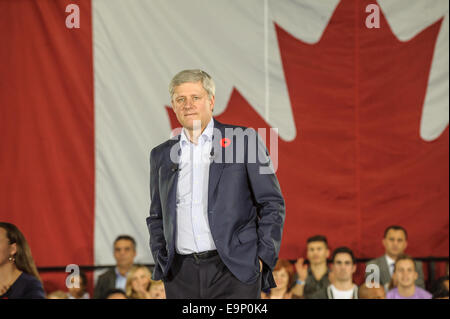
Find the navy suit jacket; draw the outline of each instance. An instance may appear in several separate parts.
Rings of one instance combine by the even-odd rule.
[[[208,190],[208,220],[213,239],[219,255],[226,266],[241,281],[250,285],[258,280],[260,273],[259,259],[263,260],[262,283],[262,290],[276,286],[272,275],[272,271],[277,261],[280,247],[285,216],[285,203],[265,145],[254,130],[236,126],[222,124],[214,119],[215,132],[212,143],[214,160],[210,163]],[[179,156],[174,162],[170,157],[179,154],[179,135],[154,148],[150,155],[150,194],[151,198],[150,215],[146,220],[150,235],[150,247],[155,263],[153,275],[154,280],[164,279],[169,272],[175,252],[177,222],[176,217],[176,195],[178,176],[178,166]],[[253,145],[257,146],[258,155],[253,162],[248,156],[252,149]],[[236,149],[244,150],[244,158],[239,162],[236,157]],[[270,174],[260,174],[260,168],[272,169]],[[231,143],[225,147],[224,137],[228,137]],[[229,155],[233,152],[234,159],[230,164]],[[248,143],[256,140],[255,144]]]

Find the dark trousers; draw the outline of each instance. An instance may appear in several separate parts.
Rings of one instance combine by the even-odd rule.
[[[200,259],[190,255],[185,256],[176,254],[167,277],[163,280],[167,299],[259,299],[261,294],[261,275],[255,284],[246,284],[237,279],[225,265],[218,254],[205,259]]]

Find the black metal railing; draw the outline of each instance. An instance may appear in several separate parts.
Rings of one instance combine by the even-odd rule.
[[[97,270],[111,268],[113,268],[117,265],[78,265],[79,269],[85,271],[93,271]],[[448,262],[450,257],[433,257],[416,257],[413,259],[425,262]],[[38,267],[39,272],[66,272],[66,266],[52,266],[50,267]],[[356,261],[358,263],[365,263],[375,258],[357,258]],[[153,269],[154,264],[143,264],[143,265]],[[296,263],[296,260],[288,260],[292,263]],[[305,264],[309,263],[307,259],[305,259]],[[331,259],[327,261],[331,264]]]
[[[430,284],[436,280],[436,263],[445,262],[449,262],[449,257],[438,257],[430,256],[428,257],[417,257],[413,259],[427,263],[428,269],[427,284]],[[85,272],[89,272],[102,269],[110,269],[115,267],[115,265],[78,265],[79,269]],[[40,273],[57,272],[66,272],[66,266],[56,266],[54,267],[39,267],[38,270]],[[357,264],[365,263],[374,258],[360,258],[356,260]],[[155,264],[142,264],[153,270]],[[297,260],[290,260],[291,263],[295,263]],[[308,260],[305,259],[305,264],[308,264]],[[331,259],[327,262],[331,263]]]

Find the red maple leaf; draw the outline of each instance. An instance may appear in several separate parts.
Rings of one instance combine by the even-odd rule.
[[[286,202],[286,220],[280,258],[296,259],[303,254],[307,237],[318,234],[327,235],[331,248],[346,245],[353,249],[358,257],[373,257],[383,254],[381,241],[385,227],[394,224],[404,225],[409,233],[409,253],[417,256],[448,255],[448,159],[448,129],[434,142],[425,142],[419,137],[420,121],[435,44],[442,20],[435,23],[407,42],[401,42],[393,34],[385,18],[381,14],[379,29],[367,29],[365,25],[365,8],[371,1],[342,0],[336,9],[320,41],[311,45],[296,39],[276,25],[276,30],[297,131],[295,140],[288,142],[279,140],[279,165],[277,173]],[[220,122],[257,128],[269,128],[268,124],[253,109],[237,90],[233,91],[225,112],[216,117]],[[168,112],[173,129],[179,125],[174,114],[169,107]]]

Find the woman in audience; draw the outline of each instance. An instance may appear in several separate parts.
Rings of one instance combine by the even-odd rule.
[[[301,298],[295,295],[294,295],[289,291],[289,287],[291,287],[294,279],[294,272],[293,265],[287,260],[279,259],[276,264],[273,272],[274,279],[276,283],[277,288],[272,288],[268,294],[261,293],[261,299],[297,299]]]
[[[31,254],[29,246],[24,236],[16,226],[10,223],[0,222],[0,299],[45,299],[45,295],[41,281]]]
[[[151,299],[150,291],[151,281],[151,273],[149,269],[145,266],[141,265],[136,265],[130,270],[127,276],[126,289],[126,294],[128,298],[133,299]]]

